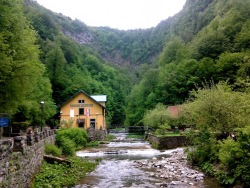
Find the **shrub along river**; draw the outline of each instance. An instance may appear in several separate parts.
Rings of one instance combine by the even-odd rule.
[[[210,179],[205,177],[201,172],[191,168],[187,165],[186,157],[182,148],[171,150],[160,151],[152,148],[148,142],[138,139],[126,138],[126,133],[115,133],[116,139],[108,144],[105,144],[100,147],[87,149],[77,152],[77,156],[93,159],[101,158],[100,163],[94,171],[86,175],[75,188],[119,188],[123,187],[126,188],[153,188],[160,187],[183,188],[219,188],[220,186]]]

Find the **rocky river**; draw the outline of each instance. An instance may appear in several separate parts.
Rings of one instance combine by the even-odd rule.
[[[115,140],[107,144],[105,144],[100,147],[87,149],[77,152],[78,156],[92,159],[101,158],[101,163],[97,166],[96,170],[90,173],[83,179],[79,183],[75,188],[153,188],[163,187],[174,188],[220,188],[220,186],[210,179],[205,177],[202,173],[195,169],[192,169],[188,164],[183,148],[177,148],[177,149],[161,151],[152,149],[148,142],[138,139],[130,139],[126,138],[126,133],[115,134],[116,138]]]

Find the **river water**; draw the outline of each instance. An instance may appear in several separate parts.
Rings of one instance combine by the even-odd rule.
[[[141,169],[135,165],[135,161],[146,159],[158,158],[159,159],[163,157],[170,157],[174,151],[183,149],[179,148],[170,150],[161,151],[154,149],[152,149],[149,143],[145,141],[137,139],[130,139],[126,138],[126,133],[113,133],[116,137],[116,139],[109,143],[97,148],[91,148],[76,152],[78,156],[92,159],[96,159],[98,158],[102,159],[96,169],[92,172],[86,175],[87,176],[78,183],[80,184],[74,187],[77,188],[153,188],[160,187],[166,183],[165,179],[160,178],[152,177],[148,174],[152,173],[156,169]],[[219,186],[214,182],[206,178],[205,177],[205,181],[197,185],[191,184],[190,188],[200,187],[203,188],[219,188]],[[172,187],[176,187],[173,184]]]

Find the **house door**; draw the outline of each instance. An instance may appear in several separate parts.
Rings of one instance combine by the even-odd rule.
[[[85,119],[78,119],[78,127],[83,128],[85,127]]]
[[[78,126],[81,128],[84,128],[84,122],[80,122]]]
[[[96,120],[94,119],[90,119],[90,127],[94,128],[95,130]]]

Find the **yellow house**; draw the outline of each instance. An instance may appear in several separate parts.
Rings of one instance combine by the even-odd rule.
[[[74,95],[64,103],[62,105],[60,111],[60,121],[63,127],[64,126],[68,123],[68,124],[72,124],[72,127],[78,127],[86,129],[90,127],[92,127],[96,129],[96,130],[101,129],[106,129],[106,110],[105,106],[106,102],[106,95],[95,95],[91,96],[81,90]]]

